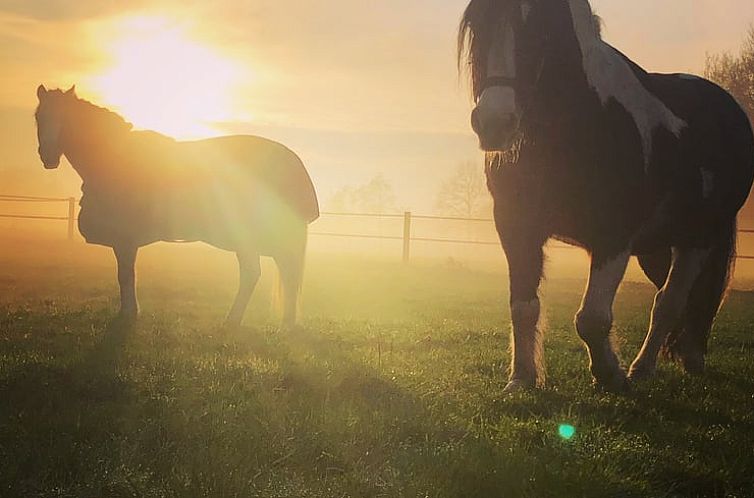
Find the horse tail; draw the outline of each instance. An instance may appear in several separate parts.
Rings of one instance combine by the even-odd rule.
[[[691,373],[701,373],[704,368],[704,356],[707,351],[708,341],[714,320],[722,305],[734,270],[736,257],[737,223],[735,218],[723,228],[711,248],[711,252],[691,290],[680,327],[667,338],[665,349],[669,356],[682,362],[685,370]]]
[[[306,253],[308,242],[308,228],[306,223],[301,223],[296,229],[296,233],[291,237],[290,244],[279,255],[275,256],[276,265],[278,269],[278,282],[276,295],[274,299],[276,311],[282,314],[282,327],[287,328],[295,326],[298,312],[301,302],[301,294],[305,265]]]

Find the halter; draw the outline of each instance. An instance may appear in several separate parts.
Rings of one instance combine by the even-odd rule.
[[[487,89],[493,87],[505,87],[512,88],[518,92],[521,85],[517,78],[513,77],[497,76],[485,77],[481,87],[482,92]],[[546,50],[539,63],[534,81],[531,90],[531,96],[535,97],[539,90],[544,70],[548,57],[548,52]],[[520,122],[525,122],[531,109],[533,98],[530,98],[522,108]]]
[[[521,85],[517,77],[497,76],[488,76],[482,81],[480,95],[485,90],[492,87],[505,87],[514,89],[518,95]],[[549,43],[547,43],[543,54],[539,62],[533,84],[531,88],[531,95],[535,97],[538,92],[546,63],[549,57]],[[523,15],[519,9],[511,9],[516,11],[517,15],[513,16],[512,21],[514,28],[521,28],[524,24]],[[520,122],[524,123],[531,109],[533,97],[523,106],[521,114]]]
[[[517,79],[515,77],[495,76],[489,76],[491,77],[486,77],[482,84],[481,89],[483,91],[489,88],[494,87],[505,87],[516,88],[518,85]]]
[[[496,76],[490,76],[485,78],[481,86],[481,92],[492,87],[506,87],[518,89],[520,85],[518,80],[516,77]],[[548,54],[546,51],[540,61],[538,67],[533,86],[535,92],[539,87],[546,62],[548,58]]]

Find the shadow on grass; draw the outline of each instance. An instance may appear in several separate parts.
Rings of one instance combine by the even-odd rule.
[[[720,482],[716,475],[660,463],[653,472],[646,455],[663,455],[660,446],[690,439],[683,431],[710,418],[695,419],[694,405],[684,399],[664,398],[650,386],[625,397],[601,396],[568,383],[568,392],[552,389],[513,398],[500,398],[495,368],[469,367],[468,375],[488,377],[491,392],[473,393],[479,401],[473,414],[459,404],[457,387],[433,386],[431,399],[384,367],[369,336],[337,327],[281,333],[269,328],[242,328],[226,334],[148,318],[135,326],[117,320],[88,329],[80,315],[62,316],[55,327],[75,331],[63,337],[50,337],[50,343],[66,342],[68,349],[51,355],[44,342],[18,353],[27,360],[5,366],[0,381],[0,417],[8,421],[0,426],[1,488],[19,495],[119,496],[232,495],[287,496],[558,496],[645,496],[677,488],[681,479],[713,494]],[[552,425],[569,416],[594,429],[581,443],[567,444],[555,437]],[[409,346],[400,361],[415,365],[453,346],[441,340],[437,348]],[[626,438],[652,435],[649,448],[617,447]],[[737,431],[751,429],[722,412],[715,423],[733,424]],[[624,480],[627,475],[647,474],[650,485]],[[684,387],[687,397],[696,398],[704,389],[694,384]],[[618,455],[614,463],[605,463],[605,457]],[[431,377],[416,382],[438,382]]]
[[[27,344],[10,354],[4,354],[5,363],[0,381],[0,419],[5,420],[0,426],[0,457],[3,470],[0,481],[7,496],[45,496],[58,493],[62,496],[118,496],[128,489],[127,483],[118,479],[116,465],[111,456],[116,450],[112,443],[123,434],[122,414],[135,395],[133,389],[119,372],[124,343],[131,328],[122,322],[114,321],[109,324],[90,325],[85,336],[76,338],[74,330],[82,328],[82,313],[58,314],[52,322],[49,334],[35,344]],[[102,334],[93,343],[82,345],[77,341],[85,341],[95,334]],[[51,348],[53,340],[66,343],[66,348]]]

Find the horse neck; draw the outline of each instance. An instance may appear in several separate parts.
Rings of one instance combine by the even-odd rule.
[[[546,129],[548,133],[554,131],[558,134],[567,134],[574,120],[580,120],[589,119],[595,112],[599,112],[599,107],[594,105],[595,93],[589,86],[585,75],[580,65],[567,64],[563,62],[550,66],[544,73],[539,87],[529,110],[527,118],[533,129],[538,130]]]
[[[564,126],[577,116],[582,119],[588,114],[595,112],[595,108],[591,105],[595,94],[589,83],[583,61],[583,48],[575,29],[564,28],[554,31],[550,43],[550,47],[545,56],[542,75],[539,89],[535,93],[535,101],[533,107],[536,115],[534,119],[542,123],[552,122],[549,124],[565,123]]]
[[[119,158],[127,132],[121,136],[115,135],[109,136],[95,126],[87,126],[83,123],[69,120],[63,128],[63,153],[86,185],[94,186],[113,181],[113,177],[118,175]]]

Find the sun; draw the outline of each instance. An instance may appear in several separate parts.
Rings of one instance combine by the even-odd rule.
[[[140,16],[120,20],[99,38],[105,38],[101,43],[109,63],[89,80],[89,86],[103,104],[120,113],[138,128],[155,130],[177,138],[196,138],[219,135],[217,124],[239,118],[233,101],[248,72],[240,63],[225,56],[216,48],[192,38],[186,27],[173,22],[169,18],[153,16]]]

